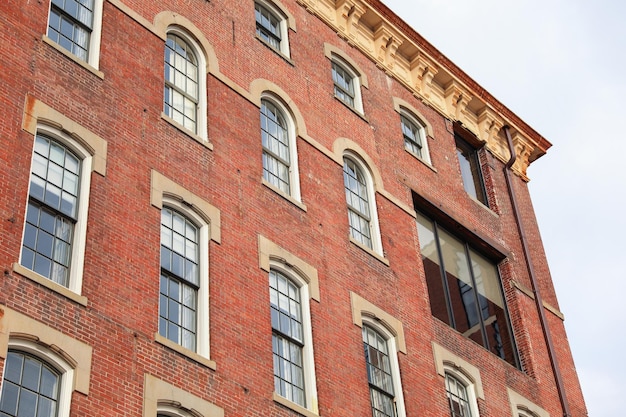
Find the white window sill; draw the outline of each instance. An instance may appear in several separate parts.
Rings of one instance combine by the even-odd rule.
[[[415,158],[423,164],[425,165],[432,170],[432,171],[437,172],[437,169],[427,160],[423,158],[411,151],[406,148],[406,145],[405,147],[405,151],[413,157]]]
[[[67,298],[75,302],[84,306],[87,306],[88,302],[88,298],[74,292],[67,288],[25,267],[18,263],[13,263],[13,271],[53,291],[58,293]]]
[[[209,359],[193,351],[186,348],[181,345],[170,340],[164,337],[157,332],[154,337],[156,342],[174,351],[191,359],[196,362],[209,368],[216,371],[216,362]]]
[[[301,406],[285,398],[274,392],[273,395],[273,400],[278,403],[306,417],[319,417],[319,414]]]
[[[42,41],[55,49],[79,65],[95,75],[101,79],[104,79],[104,73],[99,70],[88,63],[80,59],[76,56],[55,42],[47,36],[43,34]]]
[[[210,150],[213,150],[213,144],[209,140],[198,135],[188,129],[173,119],[162,112],[161,114],[161,118],[183,133]]]
[[[375,258],[379,261],[387,266],[389,266],[390,265],[389,260],[382,255],[368,247],[357,241],[357,240],[350,236],[350,242],[355,245],[359,248]]]
[[[292,195],[287,194],[280,189],[269,182],[264,178],[262,178],[262,184],[278,194],[285,199],[302,210],[306,212],[307,208],[305,204],[291,196]]]

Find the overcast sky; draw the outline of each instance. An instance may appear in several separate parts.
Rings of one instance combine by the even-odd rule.
[[[621,239],[626,237],[626,160],[626,142],[623,135],[626,92],[626,1],[618,0],[542,0],[509,1],[505,0],[381,0],[471,77],[551,142],[554,146],[529,168],[530,188],[561,309],[590,417],[618,417],[626,415],[623,404],[626,387],[625,343],[626,321],[620,307],[626,305],[626,277],[621,262],[626,262],[625,246]]]

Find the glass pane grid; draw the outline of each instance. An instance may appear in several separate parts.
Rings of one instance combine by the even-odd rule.
[[[256,31],[257,35],[275,49],[280,50],[281,37],[280,24],[280,20],[264,7],[257,3],[255,5]]]
[[[263,148],[263,161],[264,177],[267,181],[276,186],[286,193],[290,194],[290,163],[289,136],[286,122],[284,117],[275,105],[267,101],[262,101],[260,118],[261,126],[261,133]]]
[[[90,38],[93,26],[94,0],[56,0],[52,2],[48,26],[48,36],[58,44],[83,60],[87,60]]]
[[[395,409],[393,381],[391,371],[391,365],[387,345],[387,341],[378,333],[365,325],[362,331],[367,371],[370,388],[370,392],[372,411],[373,416],[387,416],[392,417],[396,415]]]
[[[346,197],[348,208],[350,235],[355,239],[368,247],[372,247],[371,235],[370,210],[367,187],[364,176],[354,162],[344,158],[344,181]]]
[[[169,33],[166,44],[165,51],[164,79],[165,83],[164,98],[164,113],[193,132],[197,132],[197,118],[199,90],[199,71],[197,58],[189,45],[182,38]]]
[[[452,417],[471,417],[470,405],[469,404],[466,387],[459,381],[455,378],[448,374],[446,374],[446,388]]]
[[[401,125],[405,141],[405,145],[408,150],[420,157],[422,156],[422,144],[420,134],[420,130],[418,126],[405,117],[401,115]]]
[[[200,284],[198,231],[197,227],[186,218],[177,212],[168,208],[163,208],[161,223],[161,270],[159,316],[159,334],[191,350],[196,350],[197,316],[197,292]]]
[[[332,62],[332,73],[334,84],[334,88],[335,96],[349,106],[354,108],[354,100],[355,96],[354,87],[354,79],[349,73],[336,63]]]
[[[12,417],[30,416],[45,417],[55,417],[57,405],[60,375],[54,370],[38,359],[29,355],[15,351],[9,351],[7,357],[5,365],[5,375],[0,396],[0,415]]]
[[[273,346],[275,389],[278,394],[304,407],[305,405],[303,364],[302,360],[303,336],[302,318],[299,288],[285,276],[275,271],[271,271],[269,275],[270,293],[270,307],[273,332]]]

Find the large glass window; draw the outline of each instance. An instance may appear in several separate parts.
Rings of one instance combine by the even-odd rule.
[[[189,220],[176,211],[163,207],[161,221],[161,267],[159,317],[159,334],[188,349],[196,352],[197,326],[198,292],[200,284],[199,263],[199,243],[198,228]]]
[[[286,118],[281,110],[271,102],[267,100],[262,100],[260,116],[263,151],[263,177],[270,183],[278,188],[286,194],[291,194],[290,179],[291,164],[289,131]]]
[[[23,352],[10,350],[5,361],[4,377],[0,397],[0,417],[56,417],[59,399],[60,375],[56,370],[37,358]]]
[[[48,137],[38,134],[35,139],[29,194],[29,199],[22,248],[21,265],[63,286],[68,286],[74,227],[78,216],[80,161],[76,155],[67,148]]]
[[[360,243],[369,248],[373,248],[372,240],[370,198],[367,185],[367,180],[360,168],[352,159],[344,158],[344,181],[345,191],[348,208],[348,212],[350,232],[350,236]]]
[[[451,417],[472,417],[470,402],[468,396],[467,387],[459,380],[447,372],[445,375],[446,390],[451,414]]]
[[[517,359],[497,266],[475,250],[466,242],[452,235],[442,228],[434,221],[417,212],[417,224],[423,263],[427,282],[432,314],[469,338],[482,345],[493,353],[517,367]]]
[[[303,355],[304,341],[302,311],[299,287],[284,275],[271,269],[269,278],[273,352],[275,392],[281,396],[301,406],[306,408],[303,363]]]
[[[191,45],[175,33],[168,33],[165,49],[165,65],[164,113],[178,123],[194,133],[198,133],[199,76],[200,78],[198,59]]]
[[[392,368],[389,356],[388,342],[383,336],[373,329],[368,326],[364,325],[362,330],[363,340],[370,394],[372,413],[373,417],[396,417],[396,408],[394,400],[395,396],[393,383]]]
[[[457,154],[460,166],[463,184],[467,193],[482,203],[488,205],[477,150],[457,136],[456,139],[456,144]]]
[[[89,53],[90,39],[93,30],[94,16],[94,0],[52,0],[51,5],[48,26],[48,37],[73,54],[85,62],[89,59]]]

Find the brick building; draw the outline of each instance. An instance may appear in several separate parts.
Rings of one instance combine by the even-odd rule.
[[[0,368],[2,372],[0,416],[298,416],[587,416],[527,187],[526,167],[545,153],[551,144],[471,79],[378,0],[39,0],[0,3],[0,98],[4,110],[0,116],[2,170],[0,174]]]

